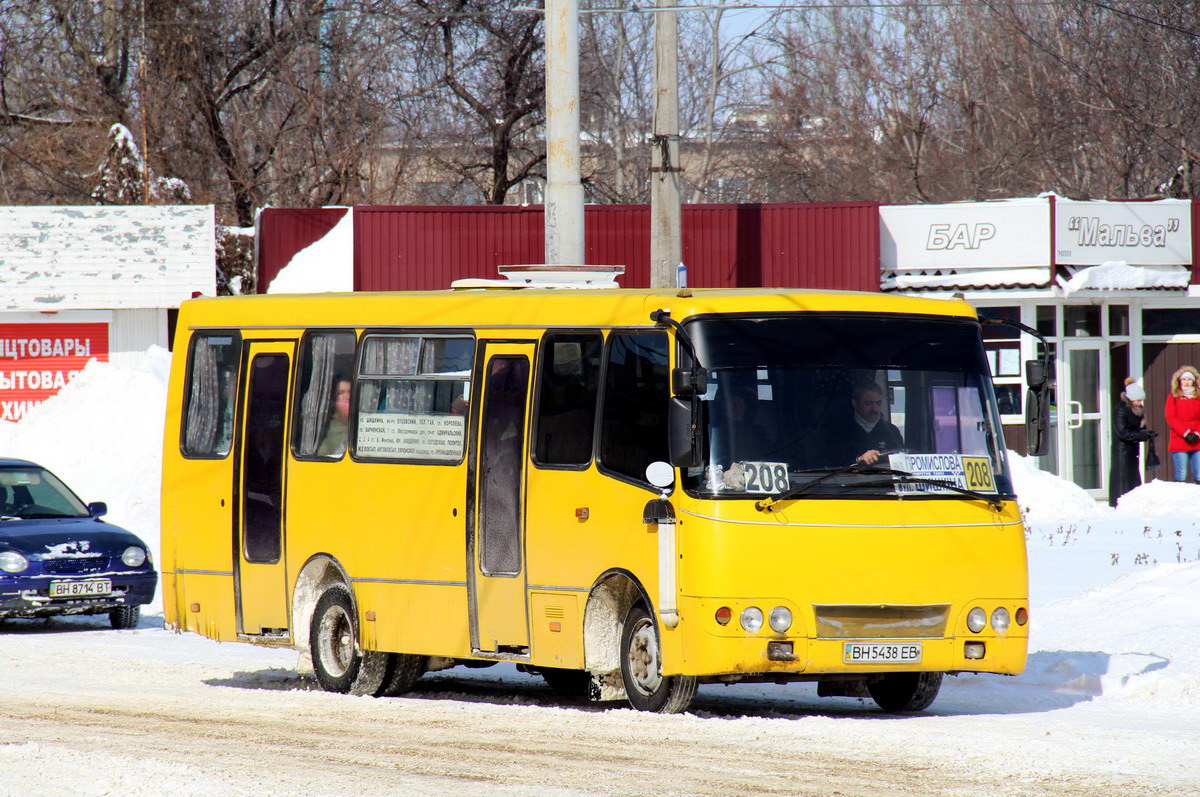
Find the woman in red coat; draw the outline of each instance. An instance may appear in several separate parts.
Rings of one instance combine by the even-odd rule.
[[[1164,414],[1170,432],[1168,448],[1173,462],[1175,481],[1187,481],[1190,462],[1191,477],[1195,480],[1200,479],[1200,375],[1194,366],[1183,366],[1174,373],[1171,380],[1171,391],[1166,400]]]

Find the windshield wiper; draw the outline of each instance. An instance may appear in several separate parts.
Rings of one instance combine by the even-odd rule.
[[[889,486],[898,481],[903,483],[922,484],[939,487],[985,502],[997,509],[1001,508],[1002,504],[998,496],[992,496],[965,488],[946,481],[916,476],[907,471],[871,466],[856,461],[853,465],[840,468],[799,471],[803,473],[823,473],[824,475],[772,497],[756,502],[754,507],[761,511],[773,511],[772,507],[777,503],[794,498],[808,490],[835,476],[854,473],[889,475],[896,478],[886,481],[854,482],[843,486],[867,487],[882,486]]]
[[[848,466],[833,468],[807,469],[799,471],[799,473],[820,473],[824,475],[778,494],[756,502],[754,507],[761,511],[772,511],[772,507],[777,503],[794,498],[812,488],[836,476],[851,473],[898,473],[887,469],[878,468],[857,461]]]

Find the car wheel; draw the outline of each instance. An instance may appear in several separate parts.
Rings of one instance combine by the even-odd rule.
[[[556,668],[538,668],[537,672],[557,696],[567,699],[583,699],[587,697],[592,675],[586,671]]]
[[[123,606],[115,608],[109,611],[109,617],[112,628],[120,630],[137,628],[140,618],[140,606],[134,606]]]
[[[620,659],[622,677],[630,705],[635,709],[660,713],[680,713],[686,710],[694,698],[698,682],[694,676],[662,676],[661,671],[661,654],[657,629],[649,613],[641,604],[632,607],[626,617],[622,631]]]
[[[388,654],[380,652],[360,652],[357,640],[357,623],[351,594],[345,586],[339,584],[328,587],[316,604],[310,627],[310,649],[315,673],[320,684],[326,691],[359,694],[375,694],[382,686],[387,675]]]
[[[872,698],[883,710],[891,712],[913,712],[925,710],[933,703],[939,691],[943,678],[943,672],[921,672],[919,673],[896,673],[884,675],[877,680],[868,683],[867,688]]]

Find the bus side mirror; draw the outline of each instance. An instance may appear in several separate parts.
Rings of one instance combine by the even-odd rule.
[[[676,395],[684,397],[700,396],[706,393],[708,388],[707,371],[703,368],[697,367],[692,369],[678,368],[672,369],[672,392]]]
[[[1028,389],[1026,397],[1025,430],[1026,434],[1026,448],[1028,456],[1040,456],[1045,454],[1048,448],[1050,431],[1049,406],[1049,387],[1044,383],[1037,389]]]
[[[699,401],[693,398],[687,399],[673,397],[669,399],[668,418],[668,428],[670,464],[676,467],[687,468],[700,465],[702,460],[702,450],[699,417],[700,410]]]
[[[1026,383],[1029,388],[1036,390],[1045,385],[1048,380],[1049,375],[1047,371],[1049,364],[1048,362],[1040,359],[1028,360],[1025,363]]]

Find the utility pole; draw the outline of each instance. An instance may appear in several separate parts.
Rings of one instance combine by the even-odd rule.
[[[549,265],[582,265],[585,259],[584,222],[584,194],[580,179],[578,0],[545,0],[545,25],[547,137],[547,182],[545,200],[545,262]]]
[[[651,168],[651,243],[650,278],[651,288],[675,288],[677,269],[682,260],[678,113],[677,14],[675,10],[657,10],[655,14],[655,71]],[[674,8],[677,0],[655,0],[659,9]]]

